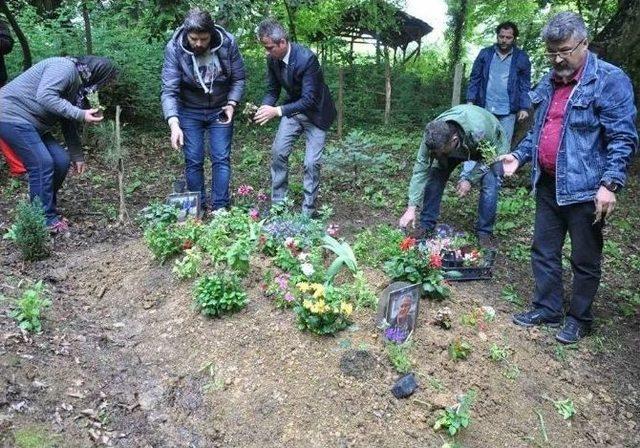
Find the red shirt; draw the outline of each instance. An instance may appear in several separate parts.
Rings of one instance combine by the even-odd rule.
[[[554,92],[551,101],[541,132],[538,149],[538,160],[543,170],[548,174],[555,175],[555,170],[557,155],[559,150],[563,128],[563,124],[567,106],[574,88],[577,84],[582,74],[584,64],[565,85],[561,78],[555,75],[551,78],[554,86]]]

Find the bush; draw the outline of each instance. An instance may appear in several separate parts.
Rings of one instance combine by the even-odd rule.
[[[179,253],[182,249],[182,244],[179,236],[174,232],[172,227],[164,224],[157,224],[144,231],[144,238],[147,245],[151,251],[155,259],[159,261],[161,264],[163,263],[172,256]]]
[[[16,308],[9,315],[18,322],[19,327],[25,331],[37,333],[41,331],[41,322],[40,318],[42,309],[51,305],[51,301],[44,297],[44,286],[41,280],[34,285],[26,290],[21,297],[16,303]]]
[[[246,293],[241,288],[238,277],[234,275],[226,273],[220,273],[207,276],[198,281],[195,288],[195,297],[196,307],[204,315],[215,317],[225,313],[229,313],[237,311],[245,307],[248,301]]]
[[[19,202],[16,209],[16,221],[5,238],[9,239],[14,241],[20,250],[24,259],[31,261],[43,259],[50,255],[50,239],[46,223],[45,215],[39,198],[35,198],[33,202],[23,201]]]
[[[297,288],[301,296],[294,309],[297,316],[298,328],[302,330],[306,330],[318,334],[332,334],[345,328],[351,324],[349,317],[353,310],[353,306],[347,302],[345,291],[338,287],[328,285],[324,286],[320,284],[302,282],[297,284]]]

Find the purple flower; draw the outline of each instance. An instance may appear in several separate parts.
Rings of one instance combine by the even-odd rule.
[[[402,343],[406,340],[407,336],[407,332],[399,328],[395,327],[390,327],[385,330],[385,335],[386,339],[392,342],[398,343]]]
[[[263,202],[267,201],[268,197],[265,193],[261,191],[257,195],[257,200],[261,202]]]
[[[260,215],[259,211],[256,209],[251,209],[249,213],[249,217],[250,216],[252,220],[256,221],[259,219]]]
[[[288,285],[289,275],[290,274],[280,274],[282,275],[278,275],[275,279],[275,281],[282,290],[286,289]]]
[[[240,185],[236,193],[240,196],[245,196],[243,197],[249,196],[253,193],[254,189],[252,186],[248,185]]]
[[[284,300],[288,302],[291,302],[295,300],[295,298],[291,293],[287,292],[284,297]]]

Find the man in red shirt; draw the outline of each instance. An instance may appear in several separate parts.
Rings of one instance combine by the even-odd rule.
[[[638,138],[635,123],[636,112],[630,80],[619,68],[600,60],[588,50],[587,32],[582,18],[575,13],[563,12],[551,19],[542,32],[548,58],[553,68],[530,94],[535,110],[534,127],[513,152],[502,157],[505,175],[512,175],[518,167],[529,161],[533,162],[532,179],[536,201],[536,210],[532,251],[532,267],[536,286],[531,310],[513,316],[513,323],[526,327],[544,324],[555,326],[565,323],[555,338],[562,343],[575,343],[588,333],[593,320],[592,305],[600,282],[604,220],[614,209],[617,194],[624,185],[630,160],[638,145]],[[571,261],[573,280],[570,302],[566,313],[563,305],[562,250],[567,233],[571,236]]]

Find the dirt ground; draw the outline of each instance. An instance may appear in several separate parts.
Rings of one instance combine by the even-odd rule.
[[[353,326],[333,337],[319,337],[296,330],[292,311],[278,310],[262,293],[259,285],[267,260],[257,257],[252,261],[253,273],[245,282],[251,302],[242,312],[216,319],[205,318],[192,310],[192,283],[176,280],[169,265],[157,266],[133,225],[123,230],[66,205],[75,223],[73,239],[58,238],[53,257],[33,264],[23,263],[7,241],[0,242],[0,294],[15,297],[20,280],[45,278],[54,304],[47,310],[41,335],[23,335],[6,313],[11,302],[0,302],[0,447],[112,447],[441,447],[447,438],[431,429],[439,410],[454,403],[457,395],[476,388],[471,424],[457,440],[463,447],[640,447],[640,315],[622,318],[609,311],[606,297],[599,297],[598,315],[604,316],[596,337],[589,338],[573,349],[563,349],[554,342],[552,330],[523,330],[509,323],[515,308],[499,297],[506,283],[525,284],[531,279],[516,275],[503,258],[492,281],[454,284],[452,298],[444,303],[422,302],[411,355],[420,388],[409,399],[395,399],[389,390],[399,376],[389,363],[370,308],[356,311]],[[485,304],[496,308],[496,320],[479,328],[461,325],[460,317]],[[452,362],[447,352],[448,344],[459,336],[470,342],[474,350],[466,361]],[[453,328],[446,330],[432,324],[436,309],[449,305],[453,314]],[[509,364],[492,362],[486,354],[493,343],[509,346]],[[554,409],[553,400],[573,399],[577,415],[566,421]],[[95,200],[96,190],[82,193],[85,182],[75,180],[70,189],[80,201]],[[367,215],[367,211],[337,211],[345,228]],[[389,282],[380,270],[366,272],[379,293]],[[0,207],[4,226],[10,205],[5,198]],[[144,189],[136,193],[140,203],[148,192]]]

